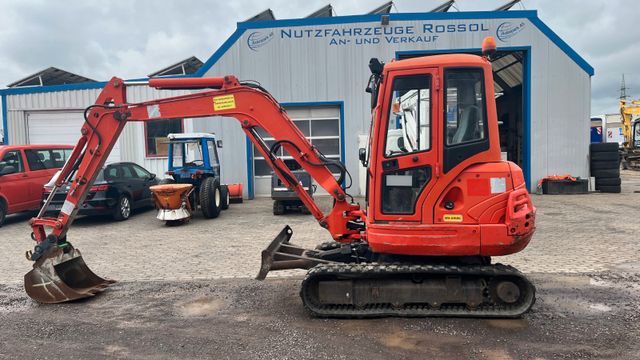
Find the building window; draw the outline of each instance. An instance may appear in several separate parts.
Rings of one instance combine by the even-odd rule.
[[[339,108],[326,108],[316,114],[312,108],[305,112],[303,107],[298,109],[294,108],[289,115],[295,124],[301,131],[309,141],[314,146],[328,158],[336,160],[341,160],[341,146]],[[256,177],[270,177],[272,170],[260,152],[254,146],[254,169]],[[282,158],[291,170],[295,170],[300,168],[299,164],[281,147],[276,155]],[[261,129],[257,130],[269,147],[275,142],[275,139]],[[331,170],[338,176],[340,171],[330,166]]]
[[[145,137],[146,155],[149,157],[162,157],[168,155],[168,143],[167,136],[171,133],[183,133],[183,123],[182,119],[167,119],[165,120],[158,120],[147,122],[145,124]]]

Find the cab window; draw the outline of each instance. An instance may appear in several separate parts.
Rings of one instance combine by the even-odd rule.
[[[445,128],[446,145],[453,146],[464,143],[477,141],[485,138],[486,134],[485,104],[483,80],[483,74],[481,69],[454,69],[446,71],[445,114],[446,123]]]
[[[207,141],[207,145],[209,154],[210,167],[214,167],[218,165],[217,153],[217,150],[215,142],[211,140]]]
[[[391,102],[388,117],[385,148],[385,157],[430,150],[431,145],[431,114],[430,110],[431,102],[431,75],[426,75],[397,76],[393,81]]]

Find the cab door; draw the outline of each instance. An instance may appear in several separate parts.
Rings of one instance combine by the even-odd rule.
[[[439,105],[438,72],[437,68],[422,68],[413,70],[391,71],[385,81],[392,86],[386,86],[381,109],[380,122],[376,137],[376,162],[372,165],[375,170],[373,186],[376,192],[372,204],[376,221],[420,222],[426,209],[422,206],[438,174],[439,125]]]

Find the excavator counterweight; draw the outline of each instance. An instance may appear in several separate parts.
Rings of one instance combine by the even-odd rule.
[[[236,77],[152,79],[147,84],[153,88],[200,90],[191,94],[137,103],[126,102],[126,82],[114,77],[107,84],[95,104],[87,108],[80,139],[49,196],[53,197],[58,186],[71,185],[60,215],[54,219],[38,216],[31,221],[36,248],[27,257],[34,261],[34,268],[25,278],[26,293],[39,302],[61,302],[94,295],[113,282],[96,276],[85,264],[79,252],[66,241],[67,232],[94,179],[128,121],[154,121],[166,118],[227,117],[239,121],[245,134],[287,188],[293,189],[318,222],[333,239],[309,250],[290,243],[293,232],[287,225],[262,253],[262,264],[257,278],[262,280],[272,271],[297,268],[308,270],[300,294],[305,307],[316,317],[439,316],[518,317],[530,309],[535,300],[535,288],[520,271],[508,266],[491,263],[491,257],[516,253],[527,247],[535,230],[535,210],[528,193],[521,168],[501,158],[490,55],[495,51],[495,41],[487,40],[485,56],[453,54],[408,59],[384,64],[375,58],[368,64],[372,73],[366,90],[371,94],[372,116],[368,148],[359,150],[359,158],[366,169],[367,195],[364,209],[347,192],[351,177],[342,161],[328,158],[307,140],[277,101],[259,83],[239,81]],[[280,156],[282,149],[335,200],[330,213],[323,213]],[[270,146],[259,134],[267,133],[274,141]]]

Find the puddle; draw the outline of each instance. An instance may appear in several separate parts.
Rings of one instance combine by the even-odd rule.
[[[202,297],[179,305],[179,311],[182,316],[189,317],[204,317],[214,315],[221,309],[223,305],[222,301],[218,299]]]
[[[604,304],[598,303],[594,303],[596,304],[591,304],[589,305],[589,309],[590,309],[603,312],[607,312],[612,310],[611,307],[608,306]]]
[[[486,320],[488,324],[492,327],[503,329],[516,330],[526,329],[530,326],[526,319],[492,319],[490,320]]]

